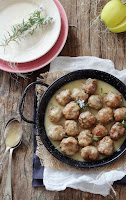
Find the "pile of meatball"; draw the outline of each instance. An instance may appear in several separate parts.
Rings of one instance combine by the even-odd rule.
[[[97,80],[89,78],[90,79],[85,80],[83,84],[81,89],[75,88],[71,91],[68,89],[60,91],[55,97],[59,105],[63,106],[63,109],[57,106],[49,108],[48,116],[50,120],[54,124],[49,127],[48,134],[49,138],[56,141],[60,141],[60,151],[64,154],[68,156],[73,156],[76,152],[80,151],[82,159],[89,161],[92,160],[97,160],[100,154],[105,156],[109,156],[113,154],[114,150],[114,140],[118,140],[125,135],[125,130],[124,126],[120,123],[123,119],[126,120],[126,107],[120,107],[122,102],[122,94],[115,92],[109,92],[103,99],[102,95],[98,95],[94,94],[97,88]],[[90,110],[83,111],[78,104],[76,100],[81,100],[84,102],[88,102],[89,107],[98,111],[95,116]],[[109,132],[104,125],[108,124],[113,121],[115,122],[111,127]],[[59,125],[62,118],[66,118],[65,119],[64,125]],[[98,142],[93,143],[94,139],[92,138],[98,138]],[[103,103],[107,106],[103,108]]]

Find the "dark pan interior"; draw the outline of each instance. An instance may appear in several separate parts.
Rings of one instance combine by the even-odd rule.
[[[45,113],[47,105],[50,99],[54,94],[57,90],[67,83],[71,82],[72,81],[81,79],[94,78],[108,83],[114,87],[122,94],[126,101],[126,87],[120,80],[113,76],[107,73],[101,71],[95,70],[79,70],[67,74],[63,76],[57,80],[50,86],[48,88],[41,98],[37,113],[37,125],[40,137],[43,143],[49,152],[55,157],[59,160],[67,164],[77,168],[90,168],[99,167],[110,163],[120,157],[126,150],[126,139],[120,148],[110,156],[103,159],[102,160],[92,161],[86,162],[88,161],[78,161],[70,158],[58,151],[51,142],[48,137],[45,130],[44,121]]]

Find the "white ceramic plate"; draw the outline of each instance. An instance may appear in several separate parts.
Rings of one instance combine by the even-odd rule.
[[[11,62],[22,63],[28,62],[36,59],[42,56],[48,52],[53,46],[57,40],[60,32],[61,26],[61,20],[59,12],[53,0],[8,0],[0,0],[0,43],[2,43],[4,38],[4,35],[7,35],[7,31],[10,30],[11,26],[16,24],[22,22],[23,19],[27,20],[28,19],[30,14],[34,12],[34,10],[39,8],[39,5],[43,4],[44,10],[44,16],[49,16],[53,17],[53,23],[50,24],[43,28],[39,28],[35,31],[33,35],[27,34],[28,35],[17,44],[16,42],[10,42],[8,46],[5,48],[0,46],[0,59]]]

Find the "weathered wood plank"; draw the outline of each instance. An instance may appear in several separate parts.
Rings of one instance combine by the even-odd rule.
[[[105,29],[105,27],[100,21],[94,25],[92,25],[96,16],[100,14],[101,8],[107,1],[93,0],[60,0],[66,11],[68,17],[69,25],[70,23],[68,38],[65,46],[60,55],[69,56],[94,56],[111,59],[115,64],[116,68],[121,70],[125,68],[126,70],[126,40],[123,38],[126,38],[126,33],[119,34],[118,37],[109,32],[103,32]],[[32,125],[22,122],[23,130],[23,138],[22,143],[20,147],[14,151],[13,157],[12,170],[12,179],[13,199],[16,200],[83,200],[108,200],[113,199],[109,196],[105,198],[99,195],[91,194],[68,188],[64,191],[59,192],[55,192],[47,191],[43,188],[32,188],[32,166],[33,146],[33,142]],[[2,120],[2,124],[0,121],[0,159],[2,155],[5,148],[3,132],[4,132],[4,127],[6,123],[12,116],[16,117],[18,113],[18,108],[22,93],[25,88],[30,82],[34,81],[36,76],[40,73],[44,72],[49,69],[46,66],[45,68],[37,71],[30,75],[28,79],[17,78],[10,74],[2,71],[0,71],[0,120]],[[25,103],[24,114],[30,119],[32,115],[33,101],[33,87],[26,96]],[[117,195],[115,198],[111,192],[114,200],[122,200],[126,199],[125,186],[114,186],[117,193]],[[0,199],[1,199],[5,186],[6,177],[7,171],[7,165],[3,175],[2,183],[0,189]]]

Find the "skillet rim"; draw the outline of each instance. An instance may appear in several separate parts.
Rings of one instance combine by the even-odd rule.
[[[86,69],[84,70],[77,70],[66,74],[61,77],[53,82],[47,89],[42,96],[37,110],[37,120],[36,120],[38,131],[40,137],[42,142],[48,151],[56,158],[62,162],[76,168],[94,168],[103,166],[108,164],[118,159],[125,153],[126,149],[126,138],[125,140],[121,146],[112,155],[105,158],[101,160],[91,161],[78,161],[66,156],[56,149],[54,145],[51,142],[46,133],[46,131],[44,125],[44,120],[45,112],[42,112],[42,107],[46,112],[46,108],[50,99],[56,91],[66,84],[67,83],[76,80],[88,78],[94,78],[108,83],[117,89],[123,96],[126,101],[126,86],[124,83],[114,76],[106,72],[98,70],[90,69]],[[77,75],[78,78],[74,79]],[[57,88],[57,84],[58,82],[58,86]],[[116,86],[114,85],[116,82]],[[80,76],[81,78],[78,77]]]

